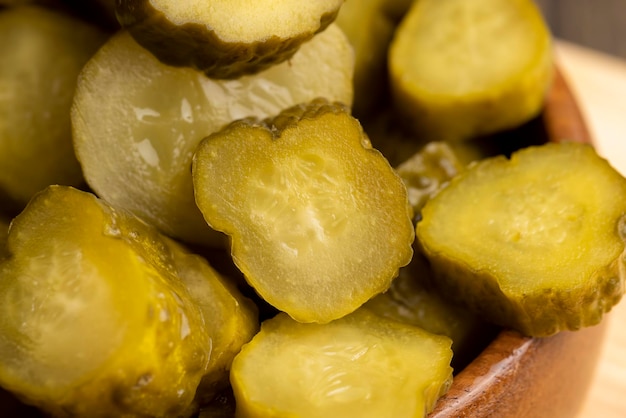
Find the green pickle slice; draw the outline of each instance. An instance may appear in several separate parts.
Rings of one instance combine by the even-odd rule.
[[[236,416],[243,418],[322,418],[326,417],[383,418],[423,417],[432,410],[438,398],[448,390],[452,378],[450,338],[429,333],[421,329],[377,316],[364,310],[358,310],[351,314],[327,324],[302,324],[282,313],[262,324],[261,330],[242,350],[235,358],[231,372],[231,381],[236,400]]]
[[[515,127],[537,116],[542,108],[552,79],[553,57],[550,31],[534,0],[420,0],[414,2],[397,29],[389,51],[389,74],[394,106],[404,117],[414,131],[426,141],[461,141]]]
[[[452,178],[464,169],[464,166],[458,158],[454,150],[446,142],[430,142],[424,146],[421,150],[395,168],[397,172],[403,180],[407,188],[410,203],[416,216],[419,218],[421,209],[428,200],[434,195]]]
[[[313,1],[281,0],[260,0],[248,1],[214,0],[209,2],[201,0],[120,0],[115,3],[118,19],[122,26],[128,29],[135,39],[164,63],[171,65],[197,68],[213,78],[236,78],[261,71],[290,58],[302,44],[327,28],[334,20],[344,0],[319,0]]]
[[[624,291],[626,180],[618,173],[588,145],[575,143],[551,143],[524,149],[513,154],[509,160],[504,157],[491,158],[474,165],[456,177],[423,207],[421,220],[417,226],[418,240],[437,275],[436,283],[447,296],[466,305],[495,323],[516,329],[529,336],[547,336],[563,330],[574,330],[599,323],[602,318],[621,298]]]
[[[255,308],[220,277],[203,259],[190,253],[129,213],[117,210],[88,193],[62,186],[51,186],[34,197],[27,207],[11,224],[8,240],[9,257],[0,262],[0,385],[53,416],[110,417],[185,417],[195,413],[199,400],[211,397],[228,385],[230,362],[243,344],[249,341],[258,328]],[[199,385],[205,392],[196,395]]]
[[[233,259],[248,281],[267,302],[302,322],[327,322],[351,312],[373,296],[387,289],[400,268],[411,260],[414,235],[406,190],[401,180],[381,154],[372,147],[357,120],[341,105],[319,100],[284,111],[276,118],[263,121],[249,119],[235,122],[202,141],[194,157],[193,175],[197,204],[210,226],[231,236]]]
[[[39,6],[32,5],[14,6],[0,10],[0,104],[0,207],[15,206],[17,210],[22,209],[34,194],[51,184],[81,186],[84,182],[80,167],[73,150],[69,112],[78,75],[82,67],[106,39],[106,35],[99,29],[77,18]]]
[[[237,119],[248,117],[266,118],[277,114],[285,108],[320,97],[352,104],[352,76],[354,59],[347,39],[338,27],[332,26],[301,47],[292,59],[260,73],[235,80],[214,80],[193,69],[171,67],[163,64],[133,40],[127,32],[121,31],[110,39],[86,65],[80,75],[72,108],[71,117],[75,149],[87,183],[101,197],[115,206],[129,210],[170,236],[188,243],[218,246],[223,245],[223,237],[208,228],[195,204],[190,168],[193,153],[201,139]]]

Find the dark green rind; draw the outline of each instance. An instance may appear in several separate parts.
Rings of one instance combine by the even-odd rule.
[[[536,337],[546,337],[564,330],[573,331],[600,323],[604,315],[621,300],[624,290],[624,282],[618,271],[626,269],[626,259],[624,255],[588,280],[586,287],[575,289],[568,293],[559,293],[548,290],[526,295],[520,300],[511,300],[501,290],[495,277],[485,272],[471,270],[458,260],[453,260],[442,254],[428,254],[436,278],[435,283],[450,301],[466,307],[489,321],[507,328],[512,328],[526,335]],[[572,303],[573,294],[578,294],[576,303]]]
[[[340,9],[321,16],[319,28],[314,32],[301,34],[288,39],[273,36],[250,43],[232,43],[223,41],[210,27],[196,23],[175,24],[162,12],[154,8],[148,0],[121,0],[116,2],[116,12],[117,18],[122,27],[127,29],[136,41],[158,58],[162,62],[168,65],[180,67],[191,67],[203,72],[210,78],[219,79],[233,79],[257,73],[292,57],[303,43],[309,40],[318,33],[326,29],[335,19]]]

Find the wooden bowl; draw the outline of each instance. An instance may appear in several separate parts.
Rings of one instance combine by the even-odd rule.
[[[570,418],[575,417],[584,400],[599,355],[607,320],[598,325],[574,332],[563,332],[547,338],[530,338],[513,331],[504,330],[465,368],[456,376],[448,393],[440,399],[429,418],[531,417]],[[570,141],[591,143],[591,139],[574,97],[561,73],[557,71],[553,85],[540,121],[548,139],[552,141]]]

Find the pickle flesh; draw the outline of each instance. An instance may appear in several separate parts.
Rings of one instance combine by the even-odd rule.
[[[301,45],[329,26],[334,20],[344,0],[317,0],[313,2],[302,2],[294,0],[263,0],[249,1],[213,0],[209,2],[198,0],[120,0],[115,3],[118,20],[139,43],[168,65],[194,67],[212,78],[231,79],[257,73],[292,57]]]
[[[189,243],[218,246],[223,245],[223,237],[208,228],[195,204],[190,170],[192,155],[201,139],[234,120],[251,116],[263,118],[277,114],[283,109],[321,96],[351,105],[352,99],[352,75],[354,60],[348,41],[338,27],[332,26],[303,46],[291,60],[255,75],[233,80],[213,80],[192,69],[170,67],[161,63],[123,31],[112,37],[86,65],[80,75],[71,114],[75,149],[88,184],[101,197],[117,207],[129,210],[170,236]]]
[[[115,209],[88,193],[62,186],[50,186],[33,198],[25,210],[12,222],[8,239],[9,257],[0,262],[0,295],[2,311],[0,323],[0,385],[53,416],[66,417],[186,417],[197,411],[196,390],[203,380],[212,381],[206,387],[216,393],[228,384],[229,364],[225,364],[256,331],[255,312],[240,295],[225,286],[210,266],[129,213]],[[214,374],[222,380],[219,385],[213,381]]]
[[[236,401],[236,417],[241,418],[263,417],[268,418],[320,418],[324,417],[363,418],[380,418],[425,417],[433,408],[438,398],[446,392],[452,380],[450,338],[429,333],[421,329],[377,316],[364,310],[358,310],[353,313],[327,324],[302,324],[282,313],[264,322],[259,333],[242,350],[235,358],[231,372],[231,380]]]
[[[387,289],[401,266],[407,265],[411,258],[414,233],[410,217],[411,213],[404,184],[381,154],[372,148],[358,121],[350,115],[345,107],[320,99],[285,111],[276,117],[263,121],[249,119],[235,122],[203,140],[196,152],[192,169],[197,203],[208,224],[232,237],[232,258],[253,288],[270,304],[303,322],[327,322],[350,313],[374,295]]]
[[[501,156],[487,159],[473,165],[458,175],[423,207],[421,220],[417,225],[418,241],[437,275],[436,285],[452,300],[462,303],[491,321],[531,336],[547,336],[563,330],[574,330],[599,323],[602,318],[621,298],[624,291],[624,217],[626,213],[626,180],[598,155],[590,145],[565,142],[529,147],[513,153],[510,159]]]

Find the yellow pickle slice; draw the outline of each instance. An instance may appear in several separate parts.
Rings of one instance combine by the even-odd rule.
[[[129,213],[117,210],[88,193],[64,186],[51,186],[34,197],[27,207],[11,224],[7,246],[9,256],[0,262],[0,385],[49,414],[60,417],[188,417],[197,410],[199,399],[211,398],[228,385],[230,362],[243,344],[250,340],[259,327],[255,309],[202,259],[190,253]],[[197,394],[199,386],[206,392]]]
[[[547,336],[563,330],[573,330],[596,324],[621,298],[624,291],[626,180],[588,145],[573,143],[553,143],[526,148],[513,154],[509,160],[504,157],[490,158],[472,166],[451,180],[450,184],[427,202],[422,211],[422,219],[417,225],[418,242],[429,259],[437,276],[436,283],[447,296],[466,305],[495,323],[516,329],[529,336]]]
[[[381,154],[372,147],[357,120],[341,105],[319,100],[284,111],[276,118],[262,121],[248,119],[236,122],[203,140],[194,155],[193,176],[197,204],[209,225],[231,237],[233,259],[254,289],[269,303],[301,322],[328,322],[353,311],[373,296],[387,289],[400,268],[410,262],[414,237],[406,189],[401,180]]]
[[[264,322],[260,331],[235,358],[231,372],[231,381],[236,400],[236,416],[240,418],[322,418],[326,417],[359,418],[405,418],[423,417],[432,410],[438,398],[446,392],[452,380],[450,338],[429,333],[419,328],[393,321],[360,309],[351,314],[327,324],[302,324],[282,313]]]
[[[405,117],[415,132],[427,141],[459,141],[516,127],[534,117],[540,112],[552,80],[553,58],[550,31],[534,0],[420,0],[414,1],[397,29],[389,51],[389,68],[391,89],[396,110]]]

